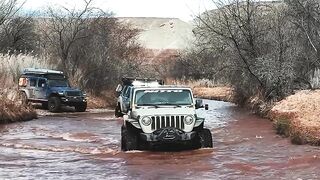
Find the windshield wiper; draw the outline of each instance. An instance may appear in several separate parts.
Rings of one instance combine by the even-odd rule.
[[[137,106],[152,106],[156,108],[160,107],[159,106],[155,104],[152,104],[144,103],[142,104],[137,104]]]
[[[162,103],[159,105],[166,105],[178,107],[180,107],[182,106],[178,104],[168,103]]]

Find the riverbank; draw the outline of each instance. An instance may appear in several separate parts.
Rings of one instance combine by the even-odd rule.
[[[199,87],[197,86],[192,88],[193,92],[195,97],[197,97],[205,99],[215,100],[229,102],[233,102],[233,88],[229,87]]]
[[[274,123],[276,129],[278,133],[286,137],[290,137],[291,141],[296,144],[305,144],[320,145],[320,90],[313,90],[315,91],[307,90],[301,90],[303,91],[298,91],[293,95],[289,96],[285,99],[275,104],[275,106],[271,109],[269,113],[269,117]]]
[[[41,104],[34,104],[31,106],[23,106],[18,96],[18,91],[11,89],[0,89],[0,124],[6,124],[15,122],[26,121],[30,120],[35,119],[39,116],[46,116],[55,115],[58,113],[50,113],[48,110],[42,109]],[[105,92],[97,96],[89,94],[87,98],[88,100],[88,105],[87,109],[85,113],[100,113],[109,112],[113,109],[115,102],[115,94],[111,92]],[[69,112],[75,113],[74,108],[72,107],[65,107],[61,113],[61,114],[66,113],[71,113]]]
[[[297,144],[305,144],[320,145],[320,90],[301,90],[276,103],[267,103],[263,101],[258,97],[252,97],[246,102],[245,107],[257,114],[263,117],[269,118],[273,123],[275,129],[277,133],[283,136],[291,139],[292,143]],[[218,87],[210,88],[197,87],[193,88],[195,96],[203,98],[208,99],[232,102],[234,97],[232,88],[226,87]]]
[[[2,97],[0,103],[0,124],[4,124],[22,121],[26,121],[31,120],[37,118],[37,114],[35,110],[33,108],[25,106],[20,105],[14,101],[7,99]]]
[[[35,110],[31,107],[25,106],[23,106],[16,90],[12,89],[0,89],[0,124],[4,124],[16,122],[25,121],[31,120],[37,118],[37,114]]]
[[[102,109],[109,108],[113,109],[116,105],[116,101],[117,99],[116,95],[114,91],[109,90],[109,91],[102,92],[100,95],[94,95],[89,93],[87,97],[87,101],[88,103],[87,105],[88,109]]]

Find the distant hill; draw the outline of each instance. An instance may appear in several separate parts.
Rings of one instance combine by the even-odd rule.
[[[179,50],[187,48],[190,44],[190,42],[193,38],[192,28],[193,30],[193,25],[176,18],[164,18],[142,17],[119,17],[118,19],[123,22],[128,23],[132,25],[137,28],[143,30],[140,34],[138,39],[142,46],[147,49],[175,49]]]

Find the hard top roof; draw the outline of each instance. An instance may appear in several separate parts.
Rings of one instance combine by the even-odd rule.
[[[32,74],[36,75],[51,74],[58,74],[63,75],[63,72],[61,71],[54,70],[48,69],[32,68],[25,68],[22,72],[22,74],[26,75],[30,75]]]
[[[24,69],[21,75],[21,77],[28,77],[45,78],[50,79],[54,80],[54,79],[58,80],[67,79],[67,76],[62,73],[64,72],[60,71],[53,70],[47,69],[43,69],[31,68],[27,68],[25,69]]]

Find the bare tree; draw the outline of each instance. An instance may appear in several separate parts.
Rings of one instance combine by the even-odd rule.
[[[20,17],[15,17],[8,19],[2,24],[2,28],[0,32],[0,52],[5,53],[9,52],[11,53],[18,52],[16,53],[25,52],[29,52],[36,51],[37,49],[36,43],[38,40],[38,35],[35,31],[35,26],[33,18],[29,16],[22,16]]]
[[[243,1],[237,0],[230,0],[226,1],[218,0],[214,1],[217,9],[206,12],[196,17],[197,28],[193,30],[197,38],[197,43],[196,48],[193,54],[189,59],[197,60],[204,67],[202,72],[211,72],[211,78],[216,77],[229,81],[236,89],[239,99],[240,104],[253,95],[260,94],[261,98],[268,100],[275,98],[281,98],[292,91],[292,84],[296,75],[296,62],[292,60],[293,55],[297,55],[294,51],[296,44],[293,45],[291,39],[295,34],[293,27],[286,15],[287,10],[283,3],[248,0]],[[197,76],[204,77],[204,75],[198,74]],[[190,61],[185,61],[185,63],[190,63]]]
[[[59,57],[59,64],[63,70],[67,72],[69,76],[75,73],[76,69],[80,62],[78,58],[72,58],[70,52],[71,54],[72,49],[76,47],[78,41],[88,38],[88,34],[85,33],[88,29],[88,23],[89,19],[93,21],[102,16],[99,14],[101,11],[96,8],[92,7],[92,0],[85,1],[83,2],[85,3],[84,7],[80,10],[74,9],[69,9],[65,7],[61,7],[60,9],[55,9],[51,7],[48,10],[47,15],[49,18],[44,19],[41,26],[43,26],[42,33],[44,38],[43,40],[43,44],[49,44],[50,48],[53,48],[51,53]],[[95,18],[92,17],[95,16]]]
[[[99,94],[102,90],[113,86],[119,80],[121,75],[125,74],[129,75],[139,73],[138,67],[139,61],[138,59],[141,51],[140,45],[136,42],[136,37],[140,31],[128,25],[120,22],[116,19],[111,17],[111,13],[106,13],[99,9],[94,7],[92,0],[84,1],[84,5],[81,10],[71,9],[63,7],[59,9],[48,8],[48,18],[42,19],[40,27],[42,27],[41,49],[43,55],[49,55],[52,63],[56,63],[60,69],[66,72],[74,84],[78,85]]]
[[[313,88],[310,82],[310,78],[319,67],[320,65],[320,45],[319,41],[320,35],[320,2],[316,0],[285,0],[288,7],[287,15],[290,17],[290,21],[294,24],[294,28],[298,30],[295,35],[294,40],[298,40],[297,43],[298,50],[300,50],[300,54],[297,58],[300,60],[299,69],[300,74],[296,80],[299,83],[308,84],[309,88]]]
[[[20,10],[24,3],[19,3],[18,0],[0,0],[0,51],[4,53],[16,51],[21,51],[23,50],[32,51],[33,48],[31,44],[35,41],[30,41],[32,36],[36,34],[33,31],[33,26],[32,19],[25,15],[21,16],[17,16],[18,11]]]
[[[83,71],[83,77],[80,81],[84,87],[93,87],[98,93],[100,89],[113,87],[119,81],[122,76],[137,76],[141,73],[140,69],[142,49],[136,40],[139,30],[132,28],[130,25],[119,22],[114,18],[104,18],[92,24],[90,30],[92,34],[91,39],[83,44],[87,46],[82,48],[86,53],[87,61],[92,63],[87,64]]]
[[[11,18],[12,17],[19,11],[22,6],[23,5],[19,5],[18,0],[0,0],[0,25],[2,25],[6,20]]]

